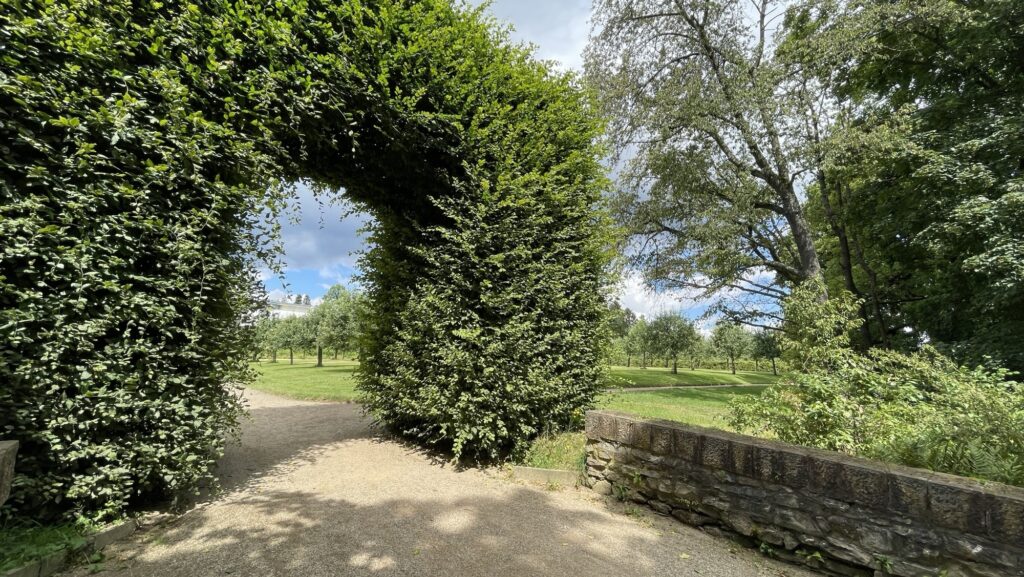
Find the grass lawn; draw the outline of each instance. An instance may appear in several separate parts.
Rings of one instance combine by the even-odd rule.
[[[640,368],[636,367],[611,366],[605,384],[611,388],[621,388],[690,385],[744,385],[748,384],[763,385],[776,383],[781,377],[768,372],[738,371],[734,376],[729,370],[699,369],[693,371],[680,366],[677,374],[671,374],[671,368],[657,367]]]
[[[598,407],[636,414],[642,417],[670,420],[701,426],[729,429],[724,417],[728,414],[728,401],[737,396],[756,396],[764,390],[765,385],[735,385],[710,388],[667,388],[663,390],[607,392],[598,400]],[[287,356],[279,355],[277,364],[265,360],[255,365],[261,376],[251,387],[266,392],[297,399],[335,401],[351,401],[356,399],[354,372],[358,365],[356,361],[324,359],[324,367],[315,367],[315,359],[296,357],[294,366],[288,363]],[[562,434],[538,439],[521,463],[535,467],[576,470],[582,466],[585,440],[582,432]],[[681,370],[678,377],[701,375],[702,381],[688,380],[684,384],[709,384],[716,380],[747,379],[765,382],[762,377],[773,377],[769,374],[748,372],[734,376],[727,372],[706,370],[693,372]],[[661,376],[634,386],[649,386],[653,380],[674,376],[664,369],[627,369],[618,366],[621,370]]]
[[[688,389],[676,388],[653,391],[627,391],[609,394],[599,402],[600,407],[636,414],[642,417],[670,420],[701,426],[730,430],[724,418],[728,413],[728,401],[736,396],[758,396],[766,386],[747,386],[727,386],[711,388],[696,388]]]
[[[725,386],[717,388],[667,389],[656,391],[626,391],[606,394],[598,403],[599,408],[621,411],[636,414],[642,417],[670,420],[701,426],[731,430],[725,419],[728,413],[728,402],[736,396],[758,396],[766,387],[762,385],[748,386]],[[522,464],[535,467],[578,471],[583,466],[585,437],[581,431],[538,438],[523,459]]]
[[[274,363],[264,360],[254,364],[260,375],[252,387],[261,391],[297,399],[341,402],[352,401],[356,399],[354,371],[358,366],[358,361],[324,359],[324,367],[315,367],[315,358],[295,358],[295,364],[290,366],[287,356],[278,354],[278,362]]]

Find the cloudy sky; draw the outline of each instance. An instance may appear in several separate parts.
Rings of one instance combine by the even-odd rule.
[[[364,242],[358,232],[366,218],[360,215],[341,216],[345,211],[344,207],[319,205],[309,190],[300,186],[298,204],[289,216],[282,222],[286,269],[283,278],[265,275],[265,283],[273,299],[287,294],[309,294],[314,299],[322,295],[332,284],[341,283],[355,287],[356,263]],[[587,41],[591,0],[494,0],[489,10],[498,19],[512,25],[514,39],[535,45],[538,56],[543,59],[556,61],[564,68],[581,69],[582,53]],[[678,310],[693,318],[703,312],[703,306],[685,299],[681,301],[669,295],[658,295],[647,292],[638,278],[630,277],[623,280],[619,302],[640,314],[649,315],[667,309]]]

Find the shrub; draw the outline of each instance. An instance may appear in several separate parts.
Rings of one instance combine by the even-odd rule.
[[[1024,394],[1019,383],[1007,380],[1008,372],[981,367],[970,369],[959,366],[927,346],[919,352],[908,354],[890,351],[873,350],[864,355],[848,354],[830,370],[798,375],[786,384],[769,388],[759,397],[736,399],[732,405],[731,425],[740,430],[773,435],[784,441],[945,472],[1024,486]]]

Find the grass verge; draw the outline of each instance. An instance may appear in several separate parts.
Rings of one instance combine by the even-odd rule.
[[[356,400],[357,396],[354,372],[358,366],[357,361],[324,359],[324,367],[316,367],[314,358],[302,359],[296,358],[294,364],[289,364],[288,358],[278,354],[278,360],[275,364],[265,360],[258,362],[256,368],[259,373],[257,380],[251,385],[252,389],[287,397],[305,400],[347,402]]]
[[[79,528],[74,523],[48,526],[28,525],[16,525],[0,528],[0,574],[46,556],[57,551],[67,548],[76,547],[84,543],[84,539]]]
[[[635,367],[611,366],[604,384],[610,388],[622,388],[668,386],[707,385],[764,385],[777,383],[783,377],[774,375],[770,372],[739,371],[734,375],[730,371],[707,369],[690,370],[681,366],[676,374],[672,373],[670,368],[658,367],[639,368]]]

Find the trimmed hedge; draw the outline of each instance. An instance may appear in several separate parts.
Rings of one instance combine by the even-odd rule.
[[[604,185],[593,142],[601,129],[573,78],[552,73],[480,16],[440,1],[247,1],[11,0],[0,5],[0,436],[22,441],[14,492],[4,511],[42,518],[72,513],[98,518],[115,515],[137,501],[195,487],[205,479],[242,412],[236,387],[248,380],[246,318],[258,305],[254,268],[275,257],[270,216],[287,199],[288,183],[305,178],[325,190],[339,190],[376,218],[375,247],[366,260],[372,307],[362,385],[370,408],[385,424],[449,444],[460,454],[496,456],[521,449],[526,438],[547,426],[563,426],[582,414],[594,395],[603,331],[604,221],[593,209]]]

